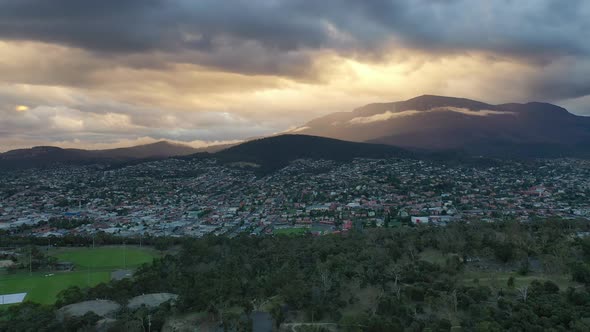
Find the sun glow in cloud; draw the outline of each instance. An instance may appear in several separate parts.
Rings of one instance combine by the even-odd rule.
[[[29,110],[29,107],[24,105],[17,105],[15,108],[16,111],[19,112],[25,112]]]

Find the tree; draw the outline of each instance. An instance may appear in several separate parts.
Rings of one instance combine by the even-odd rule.
[[[64,324],[64,330],[69,331],[90,331],[94,330],[95,325],[101,318],[101,317],[92,312],[89,312],[84,315],[80,317],[70,317],[65,319]]]
[[[515,278],[512,276],[511,276],[508,278],[507,285],[509,288],[514,288],[515,282]]]
[[[26,302],[21,304],[7,307],[0,310],[0,331],[33,331],[46,332],[63,330],[64,328],[56,319],[54,307],[42,305],[30,302]]]
[[[512,244],[508,243],[499,243],[495,245],[494,249],[494,253],[496,257],[497,258],[501,261],[505,263],[509,261],[513,258],[514,254],[514,249]]]
[[[326,296],[332,285],[332,281],[330,276],[330,272],[326,266],[322,265],[318,268],[318,271],[320,282],[324,297]]]
[[[61,291],[60,291],[57,296],[56,306],[61,307],[70,304],[79,302],[84,301],[85,295],[83,291],[78,286],[74,286]]]
[[[276,304],[275,304],[271,307],[270,312],[271,316],[273,317],[274,321],[276,327],[279,328],[281,324],[285,321],[285,314],[283,309],[280,305]]]
[[[457,311],[458,304],[457,291],[455,288],[453,291],[448,294],[449,302],[454,313],[458,312]]]
[[[402,300],[401,299],[402,286],[400,281],[401,277],[402,269],[400,265],[394,264],[390,264],[387,269],[387,276],[391,279],[393,279],[393,284],[392,289],[395,295],[398,300]]]
[[[358,314],[356,315],[348,314],[343,316],[339,322],[339,327],[341,327],[344,332],[360,332],[364,331],[363,327],[363,323],[368,319],[364,314]]]
[[[524,286],[517,289],[519,296],[522,301],[526,303],[528,298],[529,292],[529,288],[528,286]]]
[[[570,268],[572,275],[572,279],[575,281],[586,284],[586,285],[590,285],[590,266],[587,264],[583,262],[576,262],[572,263]]]

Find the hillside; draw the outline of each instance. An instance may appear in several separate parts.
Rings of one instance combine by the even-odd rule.
[[[216,153],[214,156],[225,162],[243,162],[257,164],[260,172],[269,172],[285,166],[291,161],[304,158],[340,161],[347,161],[357,158],[368,158],[413,157],[412,153],[396,147],[379,144],[358,143],[314,136],[298,135],[281,135],[247,142]]]
[[[48,146],[35,147],[28,149],[20,149],[9,151],[4,153],[0,153],[0,168],[13,168],[44,167],[57,164],[69,164],[80,165],[98,163],[107,163],[105,164],[124,162],[145,159],[153,159],[187,155],[199,152],[202,149],[196,149],[189,146],[162,141],[155,143],[124,148],[99,150],[66,149]]]
[[[130,158],[134,159],[151,158],[163,158],[168,157],[193,154],[199,150],[187,145],[172,143],[164,141],[154,143],[124,148],[88,151],[91,154],[107,158]]]

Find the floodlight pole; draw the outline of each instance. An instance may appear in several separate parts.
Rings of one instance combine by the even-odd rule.
[[[126,270],[126,242],[124,242],[124,267]]]

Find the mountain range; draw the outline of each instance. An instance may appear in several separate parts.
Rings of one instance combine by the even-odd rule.
[[[63,164],[81,164],[104,163],[112,163],[125,162],[134,160],[157,159],[179,156],[189,155],[201,152],[209,152],[216,151],[220,148],[215,146],[207,148],[194,148],[187,145],[172,143],[165,141],[124,148],[120,148],[101,150],[65,149],[57,147],[47,146],[41,146],[28,149],[22,149],[12,150],[4,153],[0,153],[0,168],[31,167],[43,167],[58,163]]]
[[[196,149],[184,145],[161,142],[133,147],[104,150],[93,150],[65,149],[54,147],[39,147],[15,150],[0,154],[0,169],[43,167],[59,164],[71,164],[75,165],[94,164],[106,164],[119,166],[144,161],[174,157],[186,159],[197,158],[215,158],[225,163],[246,165],[253,168],[260,174],[266,174],[286,166],[293,160],[306,158],[311,159],[322,159],[338,161],[349,161],[355,158],[388,158],[392,157],[407,158],[415,157],[413,153],[391,145],[350,142],[328,138],[305,135],[288,135],[283,135],[251,140],[235,146],[227,145]]]
[[[387,157],[443,156],[447,159],[469,155],[475,156],[521,158],[540,157],[573,157],[590,158],[590,118],[571,114],[565,109],[552,104],[533,102],[522,104],[514,103],[493,105],[469,99],[426,95],[404,101],[370,104],[351,111],[334,113],[313,120],[281,135],[249,140],[242,144],[213,146],[199,149],[184,145],[164,141],[135,147],[101,150],[64,149],[50,146],[13,150],[0,154],[0,168],[29,167],[47,166],[58,163],[64,164],[118,163],[183,156],[208,157],[212,156],[229,163],[243,162],[256,164],[263,170],[272,170],[285,165],[292,160],[302,158],[328,159],[342,161],[358,157],[374,158]]]
[[[590,118],[572,114],[558,106],[546,103],[533,102],[522,104],[514,103],[494,105],[468,99],[427,95],[403,101],[387,103],[370,104],[348,112],[334,113],[312,120],[290,132],[307,135],[316,135],[351,141],[387,144],[415,150],[443,151],[450,150],[460,150],[471,154],[502,157],[554,157],[567,156],[590,157]]]

